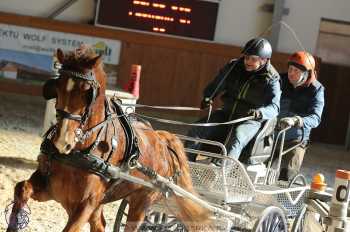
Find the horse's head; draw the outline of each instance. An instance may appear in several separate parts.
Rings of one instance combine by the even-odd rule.
[[[52,138],[54,144],[60,153],[64,154],[68,154],[77,146],[78,142],[84,143],[80,139],[84,130],[92,124],[97,124],[99,120],[104,117],[104,110],[100,108],[104,103],[104,95],[106,78],[102,66],[101,57],[96,55],[91,48],[84,46],[74,51],[64,54],[59,48],[57,51],[57,58],[62,66],[59,72],[59,78],[50,80],[45,83],[43,90],[45,99],[56,98],[57,125],[56,130]]]

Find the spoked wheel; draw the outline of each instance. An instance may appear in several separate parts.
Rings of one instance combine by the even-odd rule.
[[[302,232],[306,230],[304,230],[305,220],[306,206],[304,206],[300,211],[296,218],[294,220],[292,227],[291,232]]]
[[[140,231],[145,232],[187,232],[186,228],[185,227],[176,217],[168,215],[164,213],[156,212],[151,212],[145,219],[144,223],[141,226]]]
[[[289,182],[288,188],[289,186],[289,188],[293,186],[295,184],[302,186],[306,186],[307,185],[307,181],[305,177],[305,176],[300,173],[298,174],[296,174]]]
[[[277,178],[279,175],[279,171],[272,168],[268,171],[267,176],[267,180],[266,184],[268,185],[272,185],[276,182]]]
[[[263,211],[262,214],[258,220],[255,224],[253,230],[253,232],[288,232],[287,224],[285,215],[281,209],[273,206],[270,206]]]
[[[116,217],[114,225],[113,232],[124,232],[125,227],[128,214],[129,208],[128,209],[128,204],[127,200],[123,199],[119,207]]]
[[[292,226],[291,232],[296,232],[315,231],[325,231],[326,226],[322,218],[319,214],[316,214],[307,210],[307,206],[304,206],[295,219]]]
[[[185,227],[176,217],[167,215],[167,214],[159,212],[150,212],[146,217],[139,230],[141,232],[187,232]],[[114,226],[113,232],[123,232],[125,228],[127,218],[129,209],[128,207],[128,203],[126,200],[122,200],[118,210]]]

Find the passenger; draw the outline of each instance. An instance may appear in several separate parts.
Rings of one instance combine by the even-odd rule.
[[[285,180],[293,178],[300,170],[307,147],[309,143],[311,129],[317,127],[321,121],[321,117],[324,105],[324,86],[316,79],[315,62],[314,56],[302,50],[291,55],[288,60],[288,73],[281,74],[281,84],[282,90],[280,120],[281,127],[285,128],[291,125],[292,129],[287,130],[285,140],[285,147],[290,147],[300,142],[303,142],[301,146],[294,149],[288,153],[283,157],[281,166],[280,179]]]
[[[227,137],[227,142],[226,146],[229,156],[235,159],[239,159],[242,150],[257,133],[262,124],[263,120],[275,118],[279,112],[280,97],[281,93],[280,86],[279,74],[271,64],[270,60],[272,53],[272,49],[268,40],[259,37],[248,41],[241,52],[242,56],[227,63],[220,71],[212,82],[205,88],[201,105],[202,110],[209,107],[215,97],[222,93],[223,108],[214,112],[211,116],[209,122],[225,122],[231,120],[249,116],[253,116],[254,120],[248,120],[234,125],[211,127],[194,127],[190,131],[188,136],[224,142]],[[185,147],[195,149],[201,149],[199,144],[188,142]],[[189,154],[189,161],[195,161],[197,154]],[[206,118],[202,118],[199,122],[206,122]],[[233,128],[232,133],[228,132]]]

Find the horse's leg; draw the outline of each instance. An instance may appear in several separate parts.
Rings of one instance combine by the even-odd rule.
[[[18,221],[21,216],[21,211],[31,197],[32,199],[39,201],[46,201],[51,199],[51,198],[47,190],[47,176],[42,175],[38,169],[32,175],[29,180],[23,181],[16,184],[14,191],[14,204],[10,215],[8,229],[7,227],[7,232],[17,231],[19,221]]]
[[[93,232],[103,232],[105,231],[105,227],[106,223],[103,213],[103,205],[100,205],[92,214],[89,221],[90,227],[90,231]]]
[[[88,200],[79,204],[78,206],[74,207],[74,210],[66,210],[69,214],[69,218],[67,223],[64,229],[63,228],[63,232],[79,232],[82,228],[89,220],[91,216],[96,209],[97,207],[90,203],[89,204],[89,200]]]
[[[139,228],[144,220],[146,213],[146,211],[153,202],[160,197],[160,193],[154,192],[149,192],[149,190],[144,190],[144,191],[133,194],[129,197],[128,196],[129,207],[129,211],[127,219],[125,228],[124,232],[134,232],[138,231]]]

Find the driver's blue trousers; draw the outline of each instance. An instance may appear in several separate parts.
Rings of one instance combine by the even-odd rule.
[[[189,131],[188,136],[196,138],[218,141],[223,143],[226,147],[228,154],[231,158],[239,159],[240,156],[243,149],[256,134],[261,126],[261,122],[253,120],[249,120],[231,125],[225,125],[205,127],[194,127]],[[218,110],[213,112],[210,118],[209,122],[224,122],[228,121],[229,117],[228,113],[222,110]],[[212,151],[211,149],[212,147],[198,143],[188,141],[185,145],[186,148],[190,148],[200,150],[206,150]],[[197,154],[188,153],[188,157],[190,161],[195,161]],[[197,122],[200,123],[205,123],[207,120],[207,118],[203,118]],[[231,128],[233,129],[230,135],[229,135]]]

